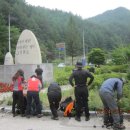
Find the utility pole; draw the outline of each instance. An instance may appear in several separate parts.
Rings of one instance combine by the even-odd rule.
[[[64,42],[64,62],[66,65],[66,44]]]
[[[83,32],[83,56],[82,60],[83,66],[86,66],[86,58],[85,49],[84,36],[84,29]]]
[[[8,31],[9,35],[9,51],[11,54],[11,48],[10,35],[10,15],[9,13],[8,20],[8,29],[9,33]]]
[[[85,47],[84,38],[84,29],[83,32],[83,58],[86,59],[85,51]]]

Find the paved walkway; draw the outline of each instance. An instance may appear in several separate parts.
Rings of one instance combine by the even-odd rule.
[[[28,119],[25,117],[15,116],[17,117],[12,117],[12,114],[10,113],[0,113],[0,130],[107,130],[106,128],[102,128],[102,118],[98,117],[100,118],[91,117],[90,121],[88,121],[86,122],[84,117],[80,118],[83,120],[80,122],[76,122],[74,118],[61,117],[60,118],[58,121],[52,120],[51,121],[50,116],[43,116],[42,118],[32,117],[29,119]],[[129,123],[126,119],[125,122],[126,130],[130,130],[130,121]],[[93,127],[94,125],[98,127],[95,128]]]

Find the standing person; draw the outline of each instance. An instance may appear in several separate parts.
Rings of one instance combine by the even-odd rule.
[[[43,89],[44,85],[43,87],[43,81],[42,77],[43,69],[39,67],[41,66],[39,65],[37,65],[37,69],[35,71],[36,74],[38,79],[41,81],[42,87]]]
[[[21,69],[18,70],[18,71],[21,77],[23,77],[23,81],[25,79],[24,76],[24,71]]]
[[[61,93],[61,89],[59,85],[55,82],[54,82],[50,84],[48,88],[48,93],[47,94],[50,106],[51,111],[53,116],[52,115],[52,119],[56,120],[60,119],[58,117],[58,115],[57,111],[59,107],[59,103],[61,100],[62,94]]]
[[[23,89],[22,84],[24,80],[23,75],[22,77],[19,71],[17,71],[15,75],[12,77],[13,85],[13,98],[12,109],[13,117],[17,116],[16,115],[15,108],[17,103],[17,107],[18,105],[20,109],[21,116],[25,116],[24,115],[25,110],[24,112],[24,107],[23,100],[24,102],[23,93]]]
[[[36,105],[36,114],[38,118],[42,117],[41,112],[41,108],[39,96],[39,92],[41,88],[41,83],[39,79],[36,79],[38,78],[34,75],[32,75],[31,78],[28,79],[27,94],[27,106],[26,117],[29,118],[30,118],[31,111],[31,107],[32,101],[33,100]]]
[[[84,104],[85,110],[85,119],[87,122],[90,118],[89,119],[90,113],[89,115],[88,100],[88,86],[93,82],[94,78],[94,77],[91,73],[86,70],[84,70],[82,69],[83,65],[82,67],[82,62],[77,62],[76,64],[77,70],[74,70],[69,79],[69,81],[72,87],[75,87],[74,94],[75,94],[76,104],[76,113],[75,120],[80,121],[82,120],[80,118],[81,114],[82,104]],[[90,78],[89,82],[87,82],[87,79]],[[74,78],[75,83],[74,85],[73,80]]]
[[[121,123],[120,125],[120,119],[119,112],[117,104],[117,100],[118,101],[121,99],[122,95],[122,93],[123,85],[125,81],[123,79],[119,78],[110,78],[105,81],[103,83],[99,91],[99,94],[104,106],[104,124],[108,125],[107,124],[107,119],[108,113],[106,112],[110,110],[112,115],[113,121],[113,129],[125,129],[125,125],[124,127]],[[117,94],[117,97],[114,97],[115,93],[116,90]]]

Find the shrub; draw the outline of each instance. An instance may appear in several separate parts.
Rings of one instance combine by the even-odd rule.
[[[103,107],[99,94],[97,90],[91,90],[89,93],[89,106],[90,110],[93,110],[98,109]]]
[[[129,98],[130,100],[130,84],[128,83],[129,84],[124,84],[123,91],[123,97],[125,98]]]
[[[127,112],[128,110],[129,112],[130,106],[130,99],[126,98],[122,98],[121,102],[120,100],[120,105],[119,105],[121,109],[122,110]]]
[[[123,64],[125,65],[118,65],[108,66],[110,65],[101,66],[100,68],[96,68],[95,74],[101,74],[106,73],[117,72],[118,74],[118,72],[122,73],[126,73],[128,69],[128,64]]]
[[[95,66],[95,70],[94,74],[98,75],[101,74],[101,69],[100,68],[96,68]]]
[[[104,80],[105,80],[109,78],[118,78],[125,77],[125,74],[121,73],[117,73],[114,72],[110,73],[105,73],[101,75],[103,79]]]
[[[65,72],[71,73],[74,68],[73,66],[66,66],[65,68]]]
[[[63,74],[61,75],[60,75],[56,78],[56,82],[60,84],[58,85],[63,85],[68,84],[68,76]]]
[[[111,69],[110,68],[112,67],[108,66],[102,66],[99,68],[97,69],[100,70],[100,74],[109,73],[111,73]]]
[[[117,65],[119,66],[115,65],[117,66],[112,66],[111,69],[111,71],[116,72],[126,73],[127,71],[128,65],[126,64],[122,65]]]
[[[100,74],[99,76],[97,75],[93,76],[95,77],[93,82],[91,86],[91,89],[99,89],[103,81],[103,79]]]
[[[127,79],[130,80],[130,72],[127,72]]]
[[[130,67],[128,67],[127,72],[127,79],[130,80]]]
[[[69,78],[72,72],[73,68],[74,67],[65,67],[63,68],[55,68],[54,71],[54,75],[55,81],[61,85],[64,85],[69,83],[68,77]]]

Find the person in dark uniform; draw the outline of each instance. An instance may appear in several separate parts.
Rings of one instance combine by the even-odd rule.
[[[59,107],[59,103],[61,100],[62,94],[61,93],[61,89],[59,85],[55,82],[54,82],[50,84],[48,88],[48,93],[47,94],[50,106],[51,111],[53,116],[52,115],[52,119],[57,120],[58,120],[58,115],[57,111]]]
[[[44,69],[40,68],[40,65],[37,65],[37,69],[35,71],[36,74],[38,79],[41,81],[42,87],[43,88],[44,87],[43,84],[42,76],[43,70]]]
[[[82,67],[82,62],[77,62],[76,64],[77,70],[74,70],[69,79],[69,81],[72,87],[75,87],[75,92],[74,90],[76,102],[76,113],[75,120],[80,121],[82,120],[80,118],[81,114],[82,104],[84,104],[85,114],[85,119],[87,122],[90,118],[89,119],[90,113],[89,115],[88,100],[88,86],[93,82],[94,78],[94,77],[89,71],[85,70],[82,69],[83,65]],[[88,77],[91,80],[87,81]],[[74,85],[73,80],[74,78],[75,83]]]

